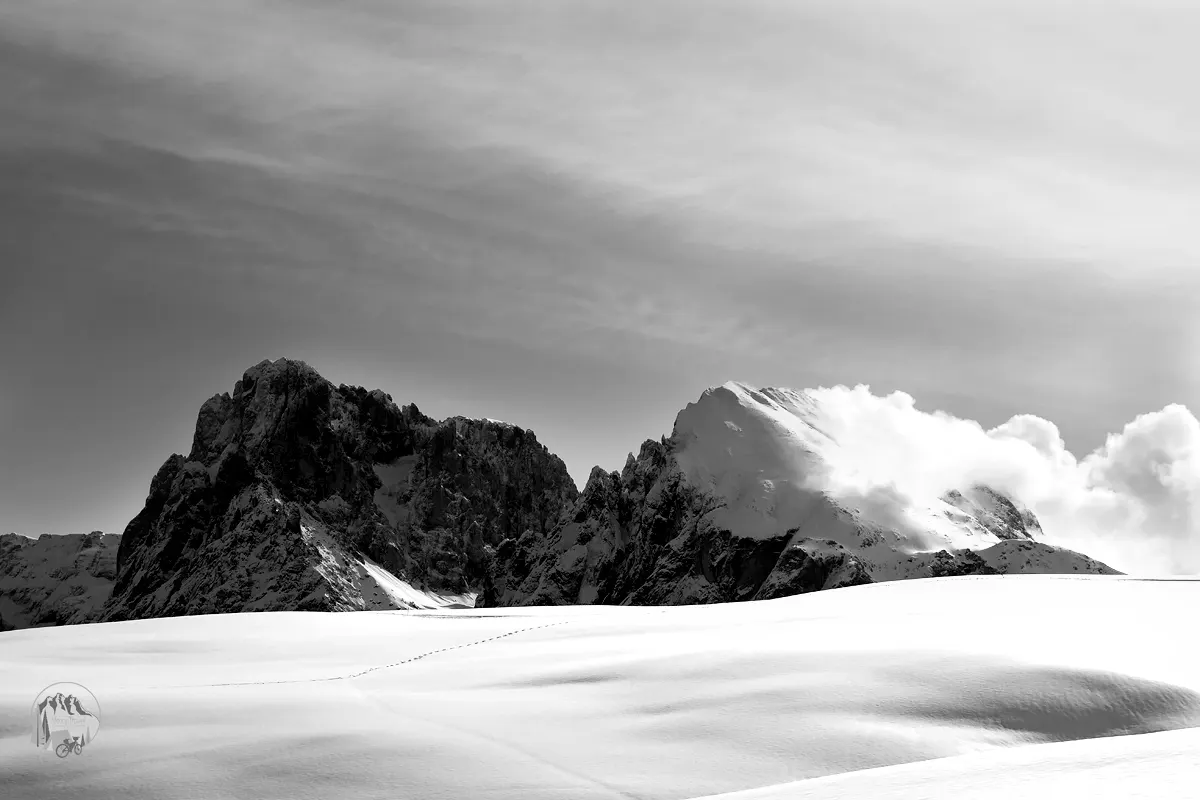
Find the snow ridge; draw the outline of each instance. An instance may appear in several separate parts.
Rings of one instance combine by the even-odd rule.
[[[1002,538],[975,514],[989,509],[978,503],[952,505],[940,497],[910,497],[893,484],[874,482],[869,490],[860,489],[872,469],[871,458],[847,449],[837,435],[837,425],[813,394],[786,389],[756,389],[744,383],[731,382],[705,392],[697,403],[689,404],[677,417],[674,433],[676,463],[691,483],[717,494],[726,507],[714,513],[714,521],[743,536],[766,537],[777,535],[813,514],[826,498],[852,517],[854,526],[880,526],[899,530],[906,538],[897,548],[907,554],[945,549],[978,549],[996,544]]]

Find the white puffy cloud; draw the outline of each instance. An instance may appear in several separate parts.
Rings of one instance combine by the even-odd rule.
[[[1047,542],[1083,552],[1126,572],[1142,574],[1200,574],[1200,422],[1184,405],[1173,405],[1137,417],[1120,432],[1109,435],[1104,446],[1081,458],[1069,453],[1054,422],[1022,414],[989,431],[975,421],[918,409],[912,397],[899,391],[880,398],[863,386],[816,389],[808,393],[818,401],[822,430],[839,445],[828,454],[828,470],[820,478],[823,489],[837,496],[869,497],[885,490],[889,497],[919,503],[974,483],[985,483],[1012,496],[1033,510],[1042,524]]]

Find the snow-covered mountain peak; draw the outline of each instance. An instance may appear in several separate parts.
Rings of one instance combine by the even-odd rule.
[[[815,393],[783,388],[757,388],[745,383],[732,381],[705,391],[697,402],[689,404],[677,417],[673,433],[674,440],[681,445],[703,442],[705,449],[711,450],[716,442],[727,440],[726,444],[732,447],[732,456],[741,457],[729,466],[746,469],[760,468],[760,458],[784,451],[787,468],[813,468],[813,458],[828,463],[839,449],[837,420]],[[806,456],[798,466],[795,462],[799,454]]]
[[[709,390],[678,414],[673,432],[674,454],[678,467],[692,485],[713,492],[726,506],[714,512],[714,521],[745,536],[769,536],[784,532],[795,520],[809,513],[818,498],[812,478],[823,470],[821,452],[830,448],[814,424],[819,409],[805,394],[781,390],[757,390],[743,383],[731,382]]]
[[[758,388],[743,382],[731,381],[719,386],[705,390],[697,402],[688,404],[677,420],[677,431],[681,423],[685,426],[696,416],[730,411],[737,413],[736,405],[744,412],[756,414],[774,420],[785,427],[792,428],[798,423],[812,422],[820,409],[817,402],[809,392],[775,388]]]
[[[526,535],[501,542],[494,555],[496,581],[481,599],[488,606],[592,603],[619,605],[710,603],[772,598],[879,581],[998,573],[1112,574],[1112,569],[1083,555],[1035,540],[1041,530],[1034,515],[969,471],[929,477],[912,468],[904,445],[839,398],[840,390],[759,389],[738,381],[709,389],[678,413],[670,439],[647,440],[618,473],[594,469],[574,506],[545,540]],[[893,412],[903,413],[914,400],[898,391],[883,400]]]
[[[888,440],[859,431],[825,392],[755,387],[735,380],[705,391],[697,402],[689,404],[677,417],[672,438],[674,462],[689,484],[716,497],[709,521],[740,536],[760,539],[776,536],[822,519],[823,537],[850,548],[883,548],[904,556],[948,550],[983,550],[1006,540],[1035,538],[1042,530],[1033,514],[991,487],[969,483],[932,492],[902,468],[903,460],[878,451],[889,446]],[[887,531],[887,542],[880,541],[880,531]]]

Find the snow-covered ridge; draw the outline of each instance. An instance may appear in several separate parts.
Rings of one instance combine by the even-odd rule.
[[[1028,413],[991,426],[938,409],[918,407],[916,399],[900,390],[878,395],[865,385],[809,388],[803,391],[760,389],[736,381],[711,390],[679,416],[681,440],[707,425],[711,437],[750,430],[733,416],[748,413],[773,429],[768,437],[790,442],[791,458],[783,465],[785,474],[797,472],[796,457],[806,486],[849,504],[863,496],[892,497],[887,503],[926,527],[946,510],[936,502],[951,491],[982,485],[997,491],[1033,512],[1043,530],[1033,536],[1098,557],[1122,570],[1144,574],[1200,574],[1200,550],[1197,546],[1197,478],[1200,474],[1200,421],[1185,407],[1176,403],[1137,417],[1090,452],[1072,453],[1054,422]],[[727,410],[730,415],[709,421]],[[747,465],[733,464],[737,473]]]
[[[693,484],[713,491],[727,506],[713,514],[716,521],[743,536],[759,537],[779,535],[812,513],[826,495],[864,524],[898,528],[912,539],[912,551],[987,547],[1000,541],[962,505],[953,506],[940,497],[911,497],[897,487],[903,476],[886,485],[872,474],[872,454],[850,451],[838,436],[836,422],[828,418],[820,400],[812,394],[785,389],[756,389],[744,383],[731,382],[705,392],[698,402],[690,404],[677,416],[673,437],[677,445],[675,456],[680,468]],[[872,477],[876,483],[857,483],[847,477]]]
[[[829,447],[818,440],[823,435],[811,421],[816,415],[807,397],[796,393],[760,392],[745,385],[732,382],[705,392],[698,402],[689,404],[677,417],[673,433],[676,462],[692,484],[712,492],[727,505],[714,514],[714,520],[743,536],[767,536],[780,534],[794,521],[810,514],[817,498],[808,482],[821,467],[820,451]]]
[[[926,560],[915,556],[943,551],[985,551],[1013,538],[1029,539],[1043,534],[1038,521],[1019,501],[987,486],[968,483],[935,488],[892,466],[903,461],[885,450],[893,443],[887,436],[865,436],[831,404],[827,392],[769,388],[760,389],[737,381],[707,390],[677,416],[673,434],[675,462],[691,484],[712,493],[720,506],[709,515],[710,522],[746,538],[774,537],[803,526],[805,538],[831,541],[863,556],[876,580],[912,576],[911,563],[924,567]],[[1073,571],[1096,562],[1077,563],[1049,547],[1025,553],[1031,571],[1053,571],[1051,564]],[[997,562],[1012,568],[1014,559],[1006,555]]]
[[[744,383],[732,382],[709,390],[678,413],[671,438],[646,442],[618,474],[594,469],[576,506],[545,541],[525,537],[498,547],[495,590],[482,596],[485,605],[600,604],[683,604],[765,599],[874,582],[968,574],[1020,573],[1113,574],[1115,570],[1087,555],[1043,541],[1039,519],[1016,499],[964,472],[943,483],[915,479],[905,471],[903,451],[886,452],[897,443],[883,431],[861,430],[857,419],[824,390],[756,389]],[[882,399],[904,412],[907,395]]]

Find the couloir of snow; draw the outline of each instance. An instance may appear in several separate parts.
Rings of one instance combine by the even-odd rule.
[[[0,794],[13,800],[61,796],[139,800],[183,798],[512,798],[518,800],[740,798],[1007,798],[1018,792],[1067,797],[1194,798],[1200,775],[1200,701],[1200,649],[1191,630],[1200,581],[1007,575],[883,583],[760,602],[688,607],[579,607],[215,615],[25,630],[0,634]],[[82,683],[102,704],[102,729],[81,755],[61,759],[30,744],[30,706],[37,693],[55,680]]]
[[[301,523],[301,536],[320,555],[315,568],[342,599],[340,611],[411,609],[469,608],[475,605],[476,593],[446,594],[418,588],[396,576],[365,556],[348,552],[321,528]]]
[[[399,579],[366,557],[360,557],[359,561],[365,578],[369,578],[398,608],[427,609],[450,608],[456,607],[469,608],[474,606],[476,593],[458,594],[444,594],[426,590],[418,589],[407,582]]]

